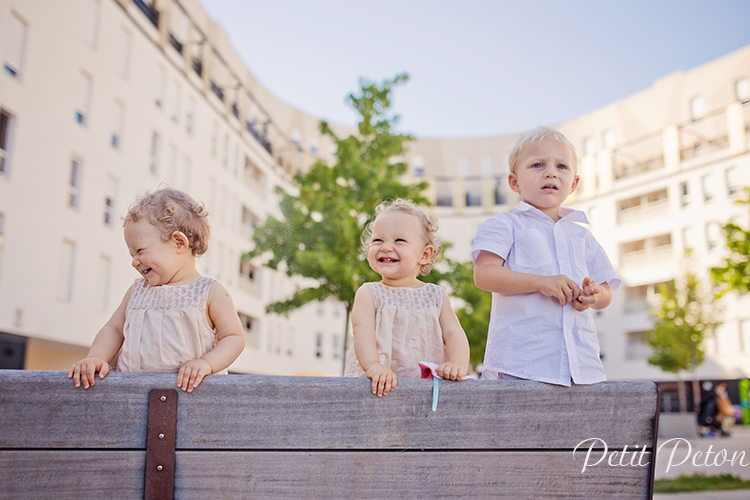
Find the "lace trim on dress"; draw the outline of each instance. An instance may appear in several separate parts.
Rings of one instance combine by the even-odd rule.
[[[210,289],[215,279],[204,277],[190,284],[173,286],[165,285],[153,287],[148,284],[144,278],[135,279],[130,299],[127,306],[127,310],[149,309],[170,309],[188,307],[195,307],[201,309],[205,309]]]
[[[376,309],[386,305],[410,309],[424,309],[436,307],[441,308],[444,297],[444,290],[439,286],[430,283],[426,283],[419,288],[399,287],[391,287],[378,282],[370,282],[368,285],[372,295],[374,304]]]

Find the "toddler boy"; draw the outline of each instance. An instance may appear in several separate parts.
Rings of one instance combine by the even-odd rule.
[[[489,379],[527,379],[562,385],[589,384],[606,380],[593,319],[590,308],[603,309],[609,305],[620,281],[602,248],[589,231],[578,223],[588,223],[584,212],[560,207],[563,202],[576,188],[579,181],[575,148],[561,133],[541,126],[521,138],[510,152],[508,181],[512,190],[520,194],[522,200],[512,212],[500,212],[487,220],[480,226],[473,244],[474,277],[477,288],[492,292],[492,308],[482,377]]]

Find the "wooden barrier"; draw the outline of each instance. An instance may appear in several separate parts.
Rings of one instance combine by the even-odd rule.
[[[659,387],[652,382],[612,382],[567,388],[527,381],[440,381],[437,411],[432,412],[433,384],[430,380],[400,379],[396,390],[381,399],[370,394],[368,379],[233,375],[207,377],[193,393],[174,392],[175,374],[110,374],[88,390],[76,389],[63,372],[0,370],[0,498],[166,498],[174,491],[175,498],[361,498],[384,499],[417,498],[640,498],[651,498],[653,485],[653,459],[658,423]],[[176,395],[176,437],[169,407]],[[170,453],[175,467],[169,470]]]

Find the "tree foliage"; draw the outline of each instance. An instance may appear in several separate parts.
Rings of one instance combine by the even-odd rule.
[[[280,205],[282,219],[271,217],[253,233],[254,248],[245,258],[266,258],[265,266],[284,271],[287,275],[309,278],[290,298],[267,305],[268,312],[287,313],[312,301],[322,301],[331,296],[347,306],[347,324],[356,291],[363,282],[377,278],[360,253],[360,238],[364,228],[372,219],[374,208],[385,199],[408,198],[419,204],[429,203],[421,194],[427,186],[425,182],[406,186],[398,178],[406,172],[407,165],[399,160],[412,136],[394,131],[399,116],[390,116],[392,87],[408,80],[406,73],[378,84],[361,79],[359,94],[349,94],[347,101],[360,115],[358,133],[345,138],[339,138],[325,121],[320,124],[321,133],[332,138],[336,146],[335,163],[331,165],[318,161],[307,172],[295,176],[299,189],[299,195],[283,193]]]
[[[692,372],[704,362],[705,356],[703,345],[706,336],[711,335],[720,323],[715,317],[715,306],[713,298],[702,292],[698,278],[689,268],[680,279],[676,280],[673,286],[662,285],[658,291],[661,303],[650,312],[655,318],[654,328],[647,334],[647,342],[653,349],[653,354],[648,360],[649,364],[657,366],[666,372],[677,374],[683,371]]]
[[[711,268],[712,279],[720,286],[719,295],[734,290],[744,294],[750,292],[750,228],[744,229],[738,225],[730,222],[723,227],[726,236],[727,248],[731,254],[725,259],[724,266]],[[750,188],[746,187],[745,192],[746,198],[736,202],[750,205]]]

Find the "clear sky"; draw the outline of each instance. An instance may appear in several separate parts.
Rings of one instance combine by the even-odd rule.
[[[262,85],[281,100],[302,111],[340,124],[353,125],[357,116],[345,103],[345,96],[358,88],[359,77],[379,81],[407,71],[411,80],[395,90],[394,109],[401,117],[400,129],[422,137],[475,137],[519,132],[540,125],[556,125],[651,86],[656,79],[676,71],[691,69],[750,43],[750,0],[316,0],[200,0],[207,13],[225,29],[235,50]]]

